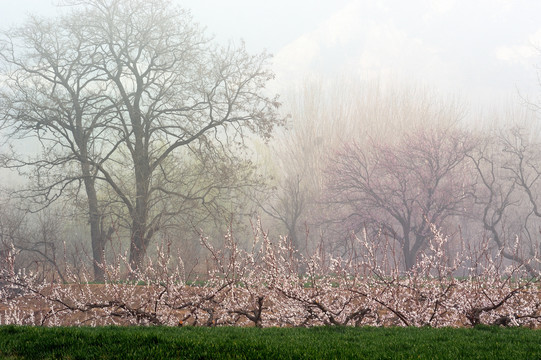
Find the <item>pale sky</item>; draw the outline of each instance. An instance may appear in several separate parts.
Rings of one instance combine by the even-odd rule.
[[[351,76],[362,80],[399,81],[425,85],[442,92],[460,96],[469,102],[483,105],[498,104],[520,94],[531,97],[539,94],[541,87],[537,81],[536,65],[541,65],[541,53],[535,46],[541,47],[541,0],[372,0],[273,0],[177,0],[179,4],[191,10],[195,20],[208,28],[208,33],[215,35],[217,41],[245,39],[249,51],[256,52],[266,50],[274,55],[273,68],[277,74],[277,90],[302,82],[307,77]],[[0,26],[4,27],[23,20],[27,12],[51,15],[55,14],[54,0],[0,0]]]

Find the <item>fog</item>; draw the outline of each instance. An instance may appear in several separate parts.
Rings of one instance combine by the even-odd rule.
[[[473,257],[463,249],[483,249],[485,255],[519,267],[531,277],[539,274],[540,179],[539,90],[537,64],[540,58],[541,28],[534,15],[541,13],[541,3],[530,1],[344,1],[288,2],[117,0],[79,2],[65,0],[59,9],[44,1],[22,1],[2,7],[0,111],[2,122],[2,209],[1,218],[3,254],[15,248],[20,256],[11,269],[35,268],[43,277],[67,279],[71,265],[82,264],[74,273],[105,281],[108,263],[124,255],[123,276],[134,277],[167,249],[187,277],[210,273],[209,258],[242,247],[262,256],[259,236],[271,236],[297,260],[320,256],[322,271],[331,271],[329,259],[363,261],[363,267],[385,262],[394,273],[415,271],[424,257],[436,255],[433,239],[445,244],[447,272],[469,271]],[[309,264],[300,261],[296,271],[307,271]]]
[[[276,1],[272,2],[243,0],[221,1],[189,1],[175,1],[191,11],[195,21],[200,23],[220,42],[245,40],[249,50],[255,52],[267,51],[274,55],[274,70],[277,75],[276,91],[280,93],[294,83],[299,84],[307,77],[353,76],[358,78],[383,81],[415,83],[436,88],[441,92],[460,96],[470,103],[490,107],[496,103],[513,102],[517,96],[532,97],[539,95],[535,69],[539,62],[537,48],[541,41],[541,29],[537,14],[541,13],[541,4],[534,0],[481,0],[468,2],[452,0],[417,0],[405,2],[394,0],[372,1],[361,0],[347,1]],[[21,22],[27,12],[53,16],[58,10],[51,4],[64,1],[23,0],[15,2],[3,0],[0,23],[7,25]]]

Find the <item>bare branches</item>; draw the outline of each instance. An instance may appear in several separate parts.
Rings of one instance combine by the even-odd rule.
[[[538,230],[540,215],[537,206],[537,194],[540,185],[539,178],[541,166],[538,157],[539,152],[537,144],[528,141],[524,132],[519,128],[513,128],[498,135],[486,138],[484,142],[468,155],[473,164],[479,179],[475,195],[475,202],[480,209],[481,214],[480,218],[485,230],[489,231],[491,238],[504,257],[511,260],[522,263],[532,276],[537,276],[539,272],[538,256],[539,248],[536,240],[530,235]],[[516,237],[523,245],[523,253],[519,253],[509,240],[509,236]]]
[[[86,3],[73,2],[72,12],[60,19],[52,20],[32,19],[18,29],[4,34],[1,45],[6,82],[0,93],[1,117],[8,122],[11,135],[21,138],[32,137],[40,140],[44,154],[35,160],[11,161],[7,166],[33,168],[39,179],[45,179],[35,196],[45,196],[49,202],[61,197],[68,189],[77,196],[82,189],[87,198],[92,240],[95,256],[103,253],[106,234],[99,231],[99,224],[108,203],[122,204],[131,240],[130,256],[133,265],[141,265],[153,235],[172,223],[199,199],[203,204],[200,212],[204,213],[208,204],[218,207],[220,195],[257,184],[248,168],[248,163],[233,155],[232,148],[244,148],[244,136],[249,132],[268,139],[274,127],[283,123],[277,113],[278,101],[265,95],[265,84],[274,77],[268,66],[268,54],[249,55],[243,45],[218,47],[211,44],[200,27],[192,21],[189,13],[164,0],[110,1],[94,0]],[[202,172],[197,178],[191,168],[200,169],[198,161],[216,160],[205,165],[223,170],[221,159],[228,164],[241,164],[236,168],[232,165],[227,178],[218,176],[194,192],[194,183],[185,184],[184,176],[197,184],[215,174]],[[186,174],[164,168],[188,169]],[[219,194],[210,200],[209,192]],[[175,202],[192,204],[175,206]]]
[[[467,176],[462,173],[463,162],[467,152],[473,148],[473,142],[466,133],[452,129],[419,130],[409,133],[397,144],[372,143],[367,146],[355,142],[345,145],[334,157],[334,162],[327,171],[328,177],[328,190],[327,201],[341,207],[347,220],[344,226],[353,231],[360,231],[365,225],[375,232],[382,230],[401,244],[406,268],[412,268],[418,253],[425,245],[430,235],[430,223],[442,226],[448,217],[461,213],[468,196],[471,191]]]

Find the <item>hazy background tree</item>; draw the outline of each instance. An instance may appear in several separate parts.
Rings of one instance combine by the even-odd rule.
[[[534,130],[535,126],[531,113],[520,111],[513,114],[514,125],[488,132],[468,155],[475,170],[476,186],[474,194],[475,206],[470,215],[478,220],[486,234],[492,241],[496,250],[501,252],[505,258],[522,264],[533,277],[539,275],[539,232],[541,228],[541,214],[539,210],[539,195],[541,191],[541,144],[538,136]]]
[[[418,252],[425,247],[433,234],[430,226],[435,225],[439,228],[443,228],[448,217],[461,213],[467,198],[471,193],[471,184],[467,175],[462,172],[461,165],[473,144],[467,133],[453,128],[435,128],[429,129],[414,129],[404,134],[399,142],[392,144],[381,142],[371,142],[363,144],[355,142],[343,145],[333,158],[333,163],[327,170],[328,177],[327,198],[333,205],[338,222],[344,231],[358,233],[367,228],[369,235],[375,237],[380,233],[398,242],[404,258],[404,266],[410,270],[416,262]]]
[[[40,278],[52,281],[59,280],[65,282],[66,256],[67,251],[71,252],[75,243],[75,237],[69,226],[70,220],[59,207],[53,205],[38,213],[30,213],[19,210],[19,206],[14,205],[12,201],[3,201],[0,205],[0,254],[4,256],[0,262],[0,269],[10,265],[5,263],[7,253],[12,252],[17,253],[16,260],[12,265],[15,272],[37,273]],[[79,256],[77,260],[77,266],[83,267],[83,262],[87,265],[84,256]]]
[[[342,219],[336,217],[338,209],[328,206],[333,196],[321,196],[326,192],[325,184],[328,179],[324,173],[336,160],[333,154],[354,141],[366,150],[371,144],[384,143],[390,145],[401,141],[407,146],[402,137],[413,128],[457,126],[464,117],[464,108],[456,100],[442,100],[433,90],[419,86],[394,85],[362,82],[343,77],[335,79],[306,80],[302,87],[296,88],[285,94],[284,111],[291,115],[287,132],[281,134],[270,144],[272,154],[263,161],[271,164],[268,177],[274,177],[274,189],[262,205],[264,212],[272,217],[286,234],[303,249],[307,245],[313,249],[317,245],[324,245],[328,251],[345,254],[350,250],[345,239],[347,232],[343,227]]]

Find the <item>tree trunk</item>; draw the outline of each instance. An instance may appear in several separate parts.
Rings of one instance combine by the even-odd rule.
[[[135,110],[130,113],[135,138],[133,156],[136,185],[136,195],[135,208],[132,215],[132,222],[130,252],[130,265],[134,271],[141,269],[148,246],[147,227],[149,208],[149,202],[148,204],[151,174],[148,151],[148,144],[143,140],[145,139],[143,127],[141,121],[140,111],[138,109],[138,101],[136,101]]]
[[[411,270],[415,264],[416,260],[416,254],[410,251],[408,251],[404,250],[404,254],[405,266],[406,270]]]
[[[130,260],[129,260],[132,270],[138,270],[142,267],[148,244],[146,233],[147,233],[148,202],[148,177],[140,175],[136,175],[136,204],[132,218],[131,240],[130,247]],[[143,168],[149,168],[146,166],[140,166]]]
[[[402,225],[403,234],[402,249],[403,254],[404,258],[404,265],[406,270],[411,270],[415,264],[416,254],[412,251],[411,247],[410,230],[409,226]]]
[[[145,240],[145,220],[138,217],[133,219],[132,226],[130,248],[130,257],[129,261],[131,269],[135,271],[141,269],[143,264],[146,253],[147,248]]]
[[[104,260],[105,244],[106,240],[101,228],[101,215],[99,211],[97,195],[95,187],[95,180],[90,174],[89,166],[88,163],[82,163],[82,169],[86,193],[88,198],[88,205],[91,240],[93,260],[94,281],[100,282],[104,280],[104,268],[103,270]]]

